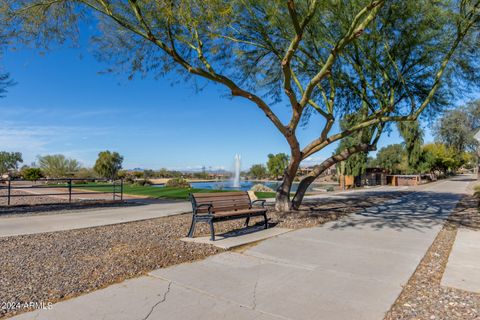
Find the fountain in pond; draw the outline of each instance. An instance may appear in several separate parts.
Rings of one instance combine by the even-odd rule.
[[[236,188],[240,188],[240,172],[241,162],[241,158],[239,154],[236,154],[235,157],[234,172],[233,183],[233,187]]]

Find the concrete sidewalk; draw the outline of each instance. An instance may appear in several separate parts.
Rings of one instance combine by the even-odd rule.
[[[464,228],[459,228],[457,232],[456,239],[449,257],[448,261],[441,283],[441,285],[455,288],[473,292],[480,293],[480,230],[472,230]]]
[[[112,208],[90,209],[81,209],[66,213],[42,215],[33,215],[14,217],[0,217],[0,237],[49,232],[100,226],[163,217],[192,211],[190,202],[176,201],[165,201],[158,203],[150,203],[133,206]]]
[[[89,294],[53,305],[52,310],[40,310],[20,315],[16,319],[230,319],[382,319],[400,293],[442,226],[445,217],[450,214],[468,183],[464,178],[433,185],[420,192],[370,208],[361,213],[318,227],[294,231],[267,240],[242,252],[226,252],[195,263],[184,264],[154,271],[146,276],[126,281]]]
[[[138,206],[94,209],[83,208],[72,210],[72,212],[57,214],[57,213],[37,215],[31,215],[15,217],[0,217],[0,237],[50,232],[101,226],[161,217],[183,213],[191,212],[191,202],[162,199],[138,199],[133,201],[143,204]],[[379,192],[396,192],[405,190],[405,187],[384,187],[382,188],[362,189],[345,192],[344,194],[332,194],[328,193],[315,196],[307,197],[305,201],[324,199],[346,199],[353,196],[362,196],[367,197],[371,194]],[[273,198],[268,201],[274,203]]]

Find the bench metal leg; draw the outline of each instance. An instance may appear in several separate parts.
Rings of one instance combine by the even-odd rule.
[[[246,218],[245,227],[248,227],[250,219],[250,217],[248,217]]]
[[[265,212],[263,215],[265,223],[264,228],[267,229],[268,227],[268,222],[267,215]]]
[[[196,220],[195,216],[192,216],[192,221],[191,226],[188,233],[188,237],[193,238],[194,232],[195,230]]]
[[[209,222],[210,226],[211,236],[211,241],[215,241],[215,236],[214,225],[213,220],[210,220]]]

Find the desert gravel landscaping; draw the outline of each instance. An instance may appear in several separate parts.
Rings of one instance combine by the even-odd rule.
[[[478,207],[478,199],[472,196],[465,196],[458,204],[454,213],[448,220],[429,249],[397,300],[385,317],[385,320],[410,319],[433,319],[463,320],[480,318],[480,294],[442,286],[440,284],[454,242],[458,227],[467,227],[480,231],[480,215]]]
[[[223,251],[210,245],[183,242],[179,240],[187,233],[191,217],[189,214],[180,215],[115,225],[75,230],[20,236],[0,238],[0,301],[9,302],[55,302],[73,297],[130,278],[144,274],[152,270],[180,263],[194,261]],[[399,193],[393,194],[376,194],[365,198],[331,199],[307,203],[300,212],[281,214],[271,211],[269,215],[271,226],[291,228],[301,228],[315,226],[338,218],[344,215],[359,211],[366,207],[403,195]],[[230,221],[217,224],[216,229],[219,233],[242,227],[243,221]],[[208,235],[208,227],[199,223],[196,235]],[[16,312],[12,310],[1,310],[0,317],[11,316]]]
[[[16,196],[11,197],[11,206],[26,205],[53,204],[51,203],[68,203],[68,199],[57,197],[37,195],[33,196],[21,196],[24,195],[31,195],[31,193],[19,190],[11,190],[11,194]],[[2,207],[7,205],[7,197],[0,197],[0,213],[2,209],[1,205]],[[6,189],[0,189],[0,196],[4,196],[8,194]]]

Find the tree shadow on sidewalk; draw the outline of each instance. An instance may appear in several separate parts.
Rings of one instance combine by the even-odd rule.
[[[442,225],[451,213],[462,196],[461,194],[431,192],[421,191],[410,194],[399,199],[390,200],[378,205],[364,208],[359,212],[336,222],[329,228],[333,229],[352,228],[387,229],[387,228],[399,231],[403,229],[411,229],[419,231],[425,230]]]

